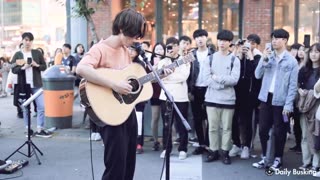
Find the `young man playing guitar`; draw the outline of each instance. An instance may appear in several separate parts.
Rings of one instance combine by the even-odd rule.
[[[114,77],[100,74],[98,68],[116,69],[119,70],[123,69],[132,63],[127,47],[131,46],[136,39],[143,38],[145,33],[146,21],[144,17],[139,13],[132,9],[125,9],[115,16],[112,27],[112,35],[106,39],[101,41],[92,47],[77,66],[77,73],[88,81],[96,85],[112,89],[116,93],[123,95],[127,95],[130,94],[133,88],[127,80],[116,82]],[[105,147],[104,157],[105,169],[102,179],[105,180],[132,180],[134,175],[136,156],[136,148],[137,126],[136,116],[134,110],[133,110],[125,122],[117,126],[106,125],[102,127],[101,134]],[[166,70],[165,73],[171,73],[171,70]],[[108,111],[107,106],[104,111]],[[117,112],[112,112],[109,110],[111,114]],[[121,113],[119,108],[119,113]]]

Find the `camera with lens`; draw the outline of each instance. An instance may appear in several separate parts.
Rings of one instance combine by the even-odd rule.
[[[245,45],[243,44],[247,41],[245,40],[240,39],[238,40],[237,40],[235,44],[238,45]]]

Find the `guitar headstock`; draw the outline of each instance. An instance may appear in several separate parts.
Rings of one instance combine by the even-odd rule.
[[[195,59],[194,55],[192,53],[188,53],[188,54],[184,56],[182,60],[183,60],[184,63],[188,63],[194,61]]]

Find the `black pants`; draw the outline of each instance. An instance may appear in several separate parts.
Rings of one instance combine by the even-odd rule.
[[[103,127],[101,133],[103,141],[105,146],[104,157],[105,170],[101,180],[132,180],[134,176],[136,157],[136,147],[137,127],[137,123],[136,116],[133,110],[126,122],[118,126],[111,126],[107,125]]]
[[[263,154],[263,156],[266,156],[267,148],[267,142],[269,138],[269,131],[272,127],[273,128],[275,149],[275,153],[274,156],[277,157],[282,157],[286,141],[286,135],[288,131],[289,122],[284,122],[282,113],[283,111],[283,106],[274,106],[271,104],[272,100],[272,95],[273,94],[269,93],[267,102],[261,102],[260,109],[259,133]]]
[[[191,101],[191,106],[193,115],[194,127],[198,138],[199,144],[200,145],[204,145],[209,146],[208,131],[208,126],[206,126],[205,130],[203,127],[203,123],[207,118],[206,113],[206,109],[204,105],[204,102],[206,90],[208,88],[204,87],[194,87],[193,95],[195,100]]]
[[[252,134],[253,126],[252,128],[253,118],[253,106],[247,104],[243,102],[241,105],[236,105],[235,111],[232,124],[232,136],[233,144],[234,144],[239,147],[244,146],[250,147],[251,146]],[[241,141],[240,139],[241,136]]]
[[[293,128],[296,144],[296,145],[300,147],[301,146],[302,132],[302,131],[300,123],[300,113],[298,109],[298,108],[295,107],[292,116],[294,120],[294,124]]]
[[[90,127],[92,131],[92,133],[100,133],[101,129],[101,128],[94,123],[91,119],[92,118],[89,119],[90,123]]]
[[[163,149],[169,152],[173,151],[172,150],[172,138],[171,133],[169,137],[169,121],[171,117],[171,113],[167,110],[171,108],[170,107],[169,103],[162,101],[161,106],[161,114],[163,121]],[[178,132],[180,139],[180,143],[178,149],[178,151],[183,151],[187,152],[188,138],[188,134],[187,130],[183,124],[182,121],[174,109],[173,110],[173,120],[170,125],[172,127],[173,122],[175,125],[176,131]],[[183,117],[187,119],[188,111],[188,102],[175,102]],[[167,141],[169,141],[167,146]]]

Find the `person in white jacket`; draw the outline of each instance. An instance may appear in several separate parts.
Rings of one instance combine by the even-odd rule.
[[[179,135],[180,139],[180,143],[178,147],[179,155],[179,159],[182,160],[187,158],[188,134],[187,130],[183,124],[182,121],[174,109],[171,108],[170,102],[167,102],[167,98],[164,91],[162,90],[159,98],[162,102],[161,103],[161,114],[163,121],[163,151],[160,156],[162,158],[166,157],[165,156],[167,150],[167,154],[171,153],[172,147],[172,137],[168,134],[170,125],[171,126],[174,122],[176,130]],[[187,119],[188,111],[188,101],[189,103],[188,94],[188,89],[186,81],[189,75],[190,71],[190,64],[183,64],[174,70],[174,72],[162,80],[165,87],[173,97],[174,101],[184,118]],[[171,57],[163,59],[158,63],[158,69],[165,67],[170,64],[179,59],[184,58],[178,54],[179,50],[179,40],[173,37],[169,37],[166,42],[167,55]],[[172,111],[173,115],[172,122],[171,120],[171,109]],[[171,122],[171,124],[168,123]]]

